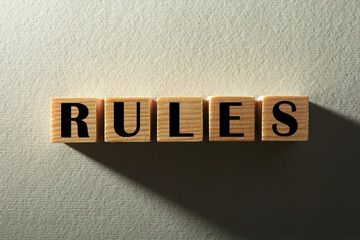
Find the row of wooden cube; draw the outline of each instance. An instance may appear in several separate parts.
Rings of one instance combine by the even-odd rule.
[[[105,99],[105,112],[104,108],[104,100],[96,98],[52,98],[51,103],[51,142],[95,142],[105,140],[105,142],[149,142],[151,138],[151,123],[153,99],[145,97],[117,97]],[[258,109],[261,122],[261,140],[266,141],[308,141],[309,101],[307,96],[265,96],[258,99]],[[158,97],[157,102],[157,142],[198,142],[203,140],[203,109],[204,101],[202,97]],[[255,116],[256,102],[254,97],[231,96],[221,97],[210,97],[208,102],[209,136],[209,141],[255,141]]]

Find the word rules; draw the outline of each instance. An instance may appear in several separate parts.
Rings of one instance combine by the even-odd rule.
[[[155,120],[154,100],[149,97],[111,97],[104,100],[96,98],[51,98],[51,142],[96,142],[100,141],[111,142],[151,142],[151,121],[157,121],[157,142],[198,142],[203,141],[204,125],[204,118],[208,119],[209,141],[255,141],[255,127],[256,109],[258,110],[259,130],[261,126],[261,140],[266,141],[308,141],[309,111],[309,100],[307,96],[262,96],[256,102],[255,97],[239,96],[212,96],[206,101],[201,97],[159,97],[156,102],[157,115]],[[204,105],[208,108],[207,115],[204,115]]]

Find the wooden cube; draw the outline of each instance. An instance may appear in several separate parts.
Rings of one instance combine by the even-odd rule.
[[[66,142],[70,143],[85,142],[93,142],[102,141],[103,137],[103,100],[96,98],[53,98],[51,101],[51,142]]]
[[[149,97],[113,97],[105,99],[105,142],[150,142],[151,138],[151,120],[152,104],[153,100]]]
[[[262,141],[308,141],[309,109],[309,100],[308,96],[264,96],[259,98],[259,108],[262,119]]]
[[[160,142],[198,142],[203,140],[203,101],[202,97],[159,97],[157,104],[157,140]]]
[[[255,97],[229,96],[214,96],[209,98],[209,141],[255,141]]]

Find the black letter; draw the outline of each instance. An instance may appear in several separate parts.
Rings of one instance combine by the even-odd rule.
[[[140,128],[140,102],[137,102],[137,124],[136,129],[133,133],[129,133],[125,132],[124,127],[124,102],[114,102],[114,128],[116,133],[121,136],[125,137],[129,137],[134,136],[139,132]]]
[[[87,117],[89,112],[88,108],[84,105],[79,103],[61,103],[61,137],[71,137],[71,121],[75,121],[77,123],[78,127],[78,137],[89,137],[88,133],[87,124],[83,121],[81,121]],[[74,107],[73,106],[78,108],[79,112],[78,116],[75,118],[71,118],[71,107]]]
[[[230,133],[230,120],[240,120],[240,116],[230,116],[230,106],[242,106],[242,103],[240,102],[221,102],[220,105],[220,128],[220,136],[223,137],[244,137],[244,134],[242,133]]]
[[[180,124],[179,111],[180,113],[179,104],[181,103],[175,102],[170,102],[169,105],[169,113],[170,117],[169,121],[170,137],[192,137],[195,135],[192,133],[180,133]]]
[[[276,119],[281,122],[289,126],[289,128],[290,128],[288,133],[282,133],[278,132],[277,128],[277,124],[273,124],[272,127],[273,130],[276,135],[281,136],[290,136],[294,134],[297,130],[298,126],[296,119],[290,115],[285,113],[281,111],[280,110],[279,108],[281,104],[287,104],[291,106],[292,110],[292,112],[296,111],[296,107],[293,102],[287,101],[282,101],[275,104],[275,106],[273,108],[273,114]]]

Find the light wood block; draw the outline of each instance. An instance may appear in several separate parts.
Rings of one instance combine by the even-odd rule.
[[[259,98],[259,105],[260,115],[262,118],[262,141],[308,141],[309,115],[309,100],[308,96],[264,96]]]
[[[103,137],[103,100],[96,98],[53,98],[51,101],[51,142],[66,142],[70,143],[85,142],[93,142],[102,141]]]
[[[157,140],[160,142],[198,142],[203,140],[203,101],[202,97],[159,97],[157,103]],[[170,103],[172,107],[170,111]]]
[[[214,96],[209,98],[209,141],[255,141],[255,97],[237,96]]]
[[[151,138],[151,119],[152,105],[153,99],[149,97],[113,97],[105,99],[105,142],[150,142]],[[116,113],[116,118],[114,112],[115,105],[117,110]]]

